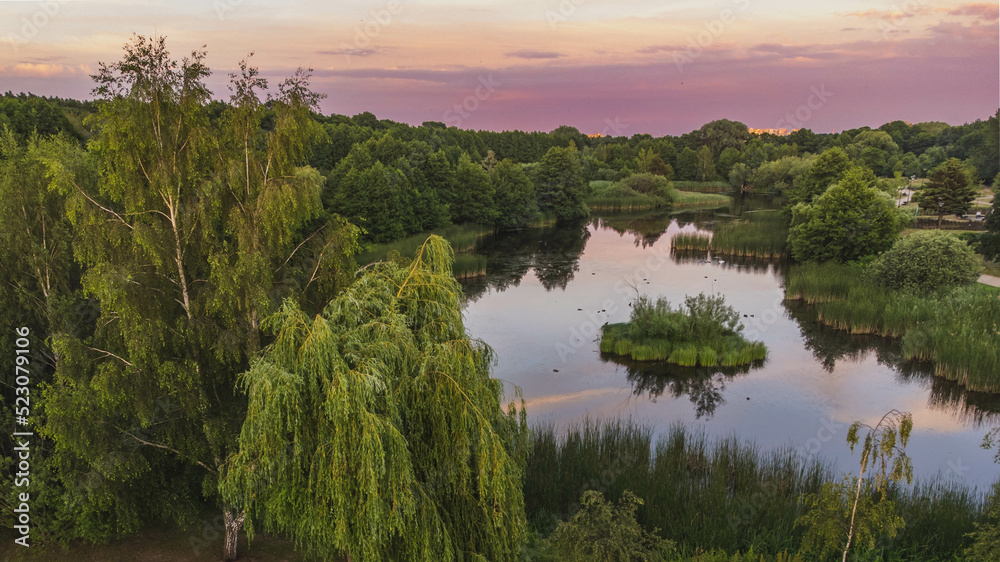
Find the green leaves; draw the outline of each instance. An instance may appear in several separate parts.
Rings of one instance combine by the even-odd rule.
[[[874,177],[870,171],[861,167],[854,167],[847,172],[839,183],[831,187],[810,203],[800,203],[792,208],[792,219],[788,241],[792,257],[799,261],[824,261],[833,260],[845,262],[880,253],[891,247],[901,228],[893,200],[874,186]]]
[[[913,476],[910,460],[905,451],[913,425],[911,413],[890,410],[873,427],[858,420],[848,430],[847,441],[853,453],[864,432],[858,476],[845,475],[843,481],[825,483],[819,493],[803,495],[802,500],[807,512],[796,521],[796,526],[806,527],[802,542],[802,550],[817,554],[821,559],[842,548],[845,562],[852,544],[868,551],[874,548],[883,535],[892,539],[906,523],[896,513],[894,501],[887,498],[890,484],[902,481],[911,484]]]
[[[521,481],[527,444],[523,405],[509,404],[507,414],[501,410],[502,386],[488,375],[493,352],[483,344],[469,340],[462,323],[459,287],[451,275],[452,251],[444,240],[431,236],[408,267],[385,262],[370,269],[344,293],[330,302],[321,314],[310,318],[289,302],[265,324],[277,338],[239,382],[249,398],[247,416],[222,490],[234,504],[247,506],[266,528],[291,535],[308,553],[329,559],[346,553],[362,559],[452,560],[475,554],[490,560],[515,560],[525,531]]]

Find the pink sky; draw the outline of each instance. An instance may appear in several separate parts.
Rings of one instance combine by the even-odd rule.
[[[723,0],[719,1],[479,0],[300,1],[230,0],[196,1],[54,0],[19,2],[0,0],[0,90],[88,98],[96,62],[116,60],[131,33],[165,35],[175,57],[206,44],[214,74],[210,84],[219,97],[226,96],[226,74],[251,50],[263,73],[276,81],[299,66],[315,68],[314,88],[327,94],[322,110],[350,115],[369,110],[380,117],[415,124],[430,120],[476,129],[550,130],[565,123],[586,132],[681,134],[719,117],[739,120],[752,127],[803,126],[821,133],[866,125],[876,127],[890,120],[964,122],[991,116],[1000,106],[1000,37],[997,4],[909,0],[816,2],[808,5],[792,0]]]

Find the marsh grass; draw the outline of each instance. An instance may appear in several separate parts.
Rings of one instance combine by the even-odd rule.
[[[677,542],[681,551],[692,557],[696,551],[754,552],[770,561],[780,552],[798,552],[802,530],[793,524],[802,513],[801,494],[816,493],[824,483],[839,478],[833,466],[821,458],[807,456],[789,447],[765,452],[753,443],[732,437],[711,440],[703,433],[675,424],[655,442],[650,427],[623,420],[596,421],[587,419],[559,434],[552,425],[532,428],[533,447],[527,461],[524,493],[528,518],[538,532],[550,533],[557,518],[566,519],[576,512],[580,495],[587,490],[598,490],[613,502],[627,489],[644,500],[636,519],[649,530],[658,528],[661,536]],[[970,540],[965,536],[983,516],[983,496],[960,484],[936,480],[908,487],[896,486],[889,491],[907,525],[892,542],[884,542],[877,553],[865,553],[866,560],[957,560]],[[722,558],[718,560],[741,560],[745,558]]]
[[[724,193],[732,191],[732,188],[728,182],[722,181],[711,181],[707,182],[697,181],[673,181],[672,186],[676,189],[692,192],[707,193]]]
[[[677,233],[672,238],[672,250],[677,251],[693,251],[706,252],[710,250],[711,242],[711,235],[700,233]]]
[[[673,208],[682,208],[699,206],[714,207],[721,207],[730,204],[730,197],[723,195],[712,193],[702,193],[682,190],[677,192],[677,196],[673,202]]]
[[[744,213],[739,221],[718,224],[714,231],[711,244],[711,251],[717,255],[724,255],[773,259],[787,257],[787,248],[788,226],[785,218],[779,210],[763,210]]]
[[[873,334],[901,339],[902,355],[907,359],[934,363],[934,374],[961,383],[970,390],[995,393],[1000,391],[1000,290],[979,284],[956,288],[944,288],[933,293],[921,294],[886,289],[868,280],[861,268],[848,265],[828,264],[809,264],[792,267],[786,283],[786,298],[799,299],[816,306],[819,320],[826,325],[855,334]]]
[[[733,308],[726,305],[723,297],[701,294],[696,297],[688,297],[683,305],[675,310],[665,299],[651,300],[643,295],[635,302],[629,322],[603,325],[599,351],[627,357],[639,361],[664,361],[686,367],[722,365],[728,367],[758,363],[766,359],[767,349],[761,342],[749,342],[742,336],[739,315]]]

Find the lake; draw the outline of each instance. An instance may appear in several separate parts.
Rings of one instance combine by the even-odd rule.
[[[1000,422],[1000,396],[968,392],[953,382],[932,377],[929,366],[901,361],[896,343],[882,338],[853,336],[821,326],[808,306],[783,300],[784,265],[756,260],[706,260],[706,256],[676,256],[670,252],[670,237],[679,232],[710,231],[712,224],[768,202],[751,202],[743,207],[669,214],[664,212],[600,217],[577,227],[549,227],[481,237],[474,252],[486,258],[486,275],[463,282],[467,297],[465,315],[468,332],[492,346],[499,357],[493,375],[504,381],[511,397],[516,386],[524,393],[530,424],[553,424],[558,430],[590,418],[628,418],[650,426],[659,434],[678,422],[720,438],[734,434],[767,450],[790,446],[806,457],[815,455],[835,463],[843,471],[857,471],[858,456],[852,456],[845,440],[850,423],[858,419],[873,425],[891,408],[913,413],[914,428],[908,448],[917,479],[937,477],[986,489],[1000,472],[991,452],[979,447],[986,432]],[[599,353],[600,325],[628,321],[631,303],[637,295],[664,296],[675,305],[700,292],[721,294],[742,315],[748,339],[764,341],[770,353],[764,366],[749,369],[685,368],[664,364],[628,362]]]

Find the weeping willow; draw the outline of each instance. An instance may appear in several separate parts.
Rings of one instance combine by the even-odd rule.
[[[252,537],[255,520],[267,530],[291,537],[307,555],[330,559],[346,555],[361,561],[390,560],[512,560],[518,557],[525,530],[523,475],[528,443],[524,403],[509,402],[504,411],[502,382],[490,377],[493,350],[465,334],[460,305],[461,290],[451,273],[453,253],[446,241],[434,235],[424,243],[410,264],[380,263],[366,270],[359,279],[312,319],[290,302],[266,322],[275,340],[239,381],[249,398],[249,409],[222,488],[230,501],[247,509],[247,531]]]

